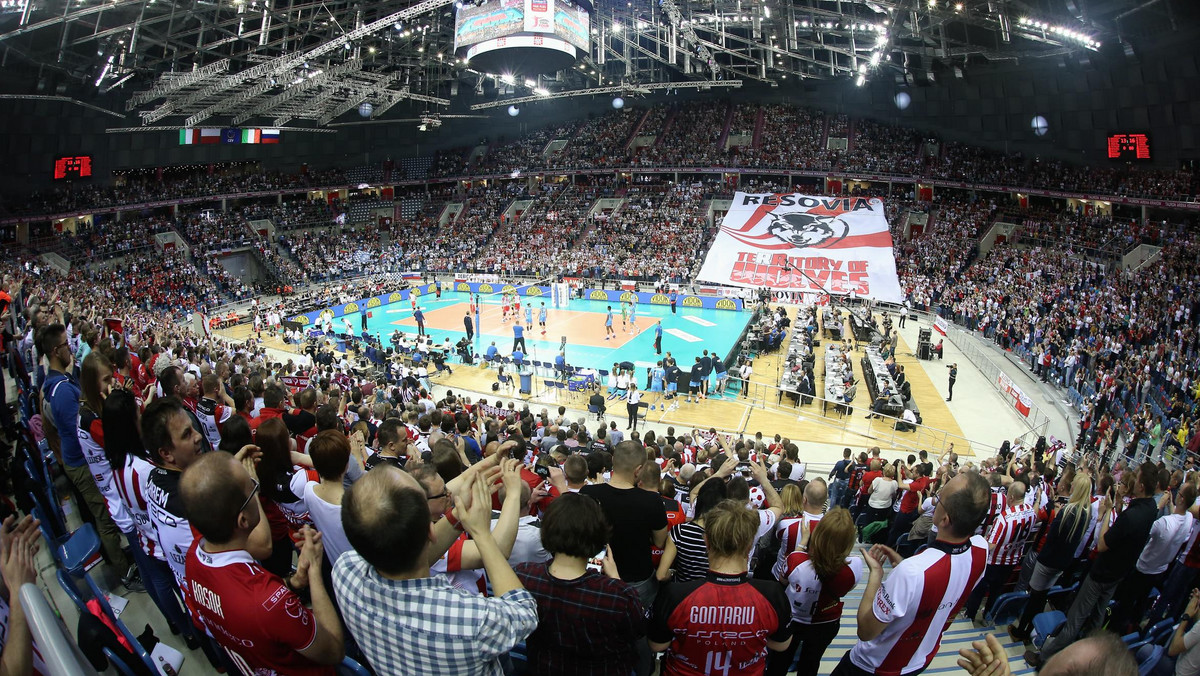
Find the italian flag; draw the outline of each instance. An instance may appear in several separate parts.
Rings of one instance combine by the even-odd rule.
[[[241,129],[241,143],[246,144],[257,144],[261,143],[261,129]]]
[[[200,141],[200,129],[185,128],[184,129],[180,129],[179,140],[180,145],[198,144]]]

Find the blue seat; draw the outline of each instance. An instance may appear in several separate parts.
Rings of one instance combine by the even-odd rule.
[[[1166,649],[1158,645],[1146,645],[1139,649],[1136,655],[1137,659],[1139,676],[1148,676],[1154,669],[1166,653]]]
[[[1161,643],[1163,639],[1171,636],[1174,632],[1176,621],[1169,618],[1160,621],[1149,627],[1143,632],[1143,636],[1148,643]]]
[[[1023,612],[1030,596],[1028,591],[1002,593],[994,603],[991,610],[984,618],[987,623],[995,625],[1004,625],[1016,620]]]
[[[588,412],[594,414],[597,420],[603,420],[603,414],[598,406],[589,404],[588,407]]]
[[[1067,586],[1053,586],[1047,593],[1047,600],[1054,608],[1065,608],[1069,607],[1071,598],[1079,590],[1079,581]]]
[[[349,657],[345,657],[342,662],[335,667],[336,674],[339,676],[370,676],[370,672],[365,667]]]
[[[143,662],[150,673],[159,673],[153,660],[138,639],[114,613],[104,593],[86,572],[78,576],[70,574],[61,568],[56,571],[56,576],[61,587],[70,600],[74,603],[81,614],[92,614],[86,605],[88,600],[95,600],[108,623],[117,630],[131,648],[134,655]],[[89,594],[86,601],[76,582],[81,577]],[[129,666],[121,662],[120,666],[128,670]]]
[[[1066,622],[1066,615],[1060,611],[1055,610],[1037,614],[1033,619],[1033,642],[1036,648],[1040,650],[1045,641],[1049,636]]]

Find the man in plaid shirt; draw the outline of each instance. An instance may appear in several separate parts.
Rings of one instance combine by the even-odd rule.
[[[457,492],[455,509],[431,526],[428,494],[412,476],[386,464],[370,471],[347,492],[343,501],[343,523],[348,541],[355,549],[340,556],[332,575],[346,625],[378,675],[431,676],[503,676],[500,658],[535,629],[538,623],[536,602],[513,572],[491,532],[491,484],[497,471],[469,473]],[[459,528],[465,528],[481,558],[495,596],[485,597],[453,587],[443,576],[429,577],[429,566],[456,540]],[[505,461],[500,471],[509,494],[519,495],[520,465],[515,461]]]

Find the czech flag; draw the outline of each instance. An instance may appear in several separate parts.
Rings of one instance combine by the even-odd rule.
[[[261,129],[261,143],[266,144],[277,144],[280,142],[281,134],[279,129]]]

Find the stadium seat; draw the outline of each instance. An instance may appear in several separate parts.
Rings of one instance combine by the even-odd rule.
[[[596,420],[600,421],[604,421],[604,415],[601,411],[599,407],[594,405],[588,404],[588,412],[595,415]]]
[[[1166,649],[1158,645],[1144,645],[1136,653],[1139,676],[1148,676],[1154,669],[1166,653]]]
[[[984,617],[987,623],[995,625],[1005,625],[1015,620],[1020,616],[1028,602],[1029,596],[1029,591],[1003,593],[997,598],[990,612]]]
[[[1066,616],[1063,612],[1055,610],[1041,613],[1033,617],[1033,633],[1032,640],[1035,647],[1040,650],[1045,641],[1049,636],[1066,622]]]
[[[1175,620],[1169,618],[1162,620],[1147,628],[1142,634],[1148,643],[1160,643],[1165,637],[1169,637],[1174,631],[1176,624]]]
[[[370,676],[370,672],[365,667],[349,657],[345,657],[341,663],[336,666],[335,671],[338,676]]]
[[[82,573],[81,577],[88,591],[86,600],[76,581],[77,577],[60,568],[56,572],[56,576],[63,591],[76,606],[80,614],[92,614],[87,601],[95,601],[107,624],[115,629],[135,656],[143,662],[151,674],[159,673],[154,661],[138,639],[119,618],[113,611],[104,593],[87,573]],[[137,674],[132,669],[129,674]]]
[[[1053,586],[1047,593],[1047,600],[1053,608],[1066,610],[1069,606],[1074,594],[1079,590],[1079,582],[1073,584],[1068,586]]]

